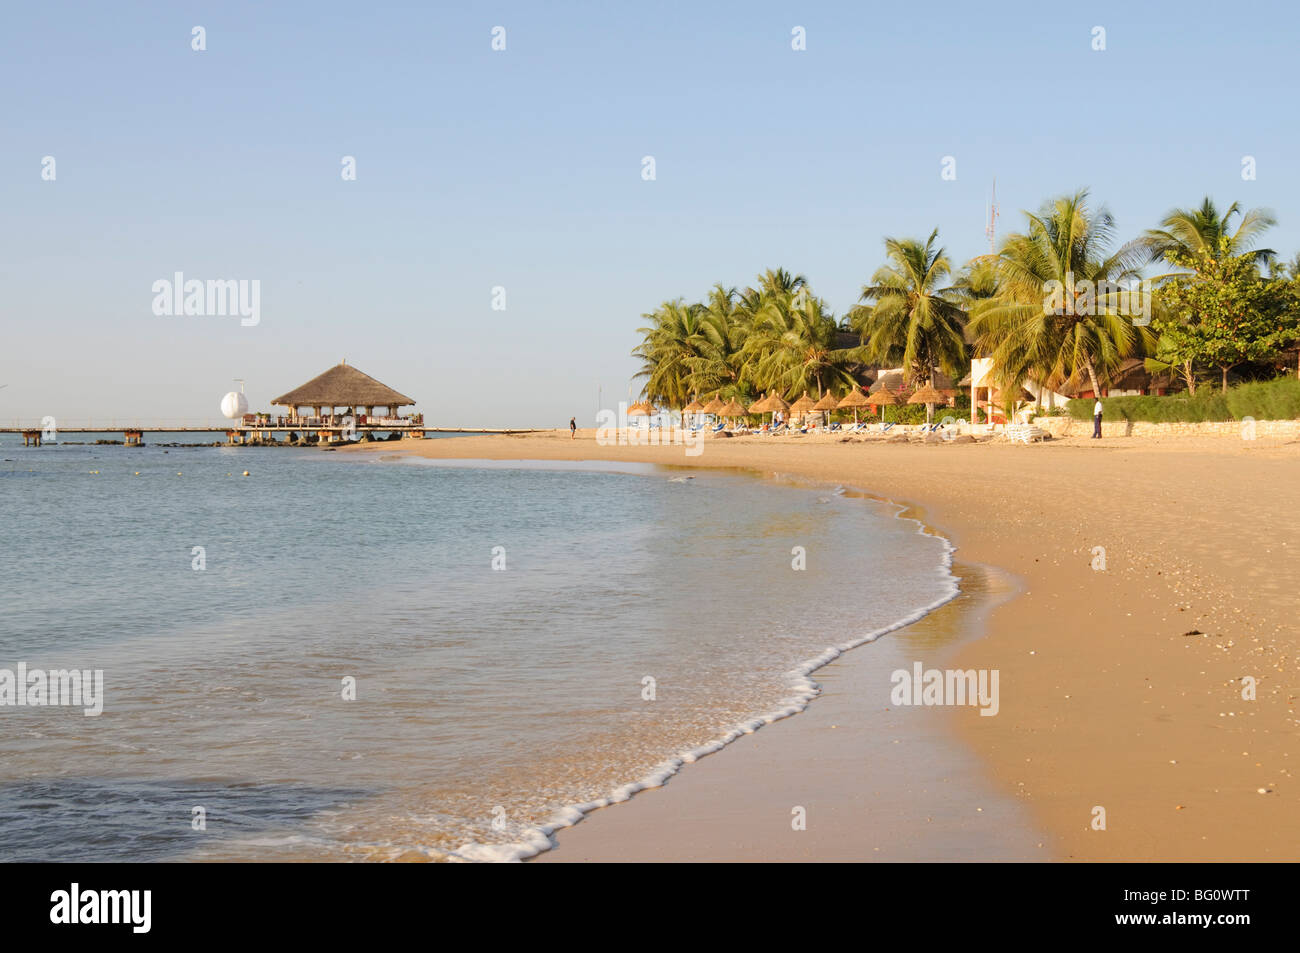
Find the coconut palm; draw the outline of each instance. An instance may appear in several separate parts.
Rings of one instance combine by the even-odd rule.
[[[807,290],[805,282],[792,291],[789,286],[772,288],[762,295],[742,350],[745,371],[759,390],[775,389],[785,395],[792,396],[804,391],[821,394],[831,384],[853,385],[852,367],[862,360],[859,348],[839,348],[837,323],[823,301]]]
[[[1268,265],[1277,255],[1272,249],[1257,249],[1253,247],[1265,231],[1277,224],[1277,219],[1270,210],[1261,208],[1244,211],[1236,201],[1221,213],[1208,195],[1197,208],[1171,210],[1161,223],[1161,228],[1147,230],[1141,241],[1148,250],[1152,261],[1162,260],[1171,264],[1205,255],[1216,261],[1226,258],[1245,257],[1260,268]]]
[[[694,363],[709,346],[710,326],[704,318],[702,306],[678,300],[663,303],[655,312],[644,315],[652,323],[639,329],[644,339],[631,353],[644,361],[636,377],[646,379],[640,394],[643,398],[675,408],[682,408],[690,399]]]
[[[994,297],[973,305],[970,331],[978,349],[992,358],[999,384],[1005,391],[1019,386],[1031,375],[1050,388],[1086,376],[1095,395],[1101,395],[1099,376],[1116,368],[1123,359],[1144,351],[1150,340],[1144,328],[1135,327],[1130,316],[1122,313],[1121,284],[1139,279],[1141,265],[1149,257],[1149,245],[1134,241],[1114,250],[1115,220],[1105,208],[1089,209],[1087,189],[1046,203],[1037,214],[1026,213],[1027,231],[1008,235],[995,259],[999,292]]]
[[[937,246],[937,228],[926,241],[888,238],[885,242],[887,263],[874,273],[871,284],[862,287],[861,300],[875,305],[856,308],[850,322],[859,333],[866,359],[885,366],[902,365],[906,379],[921,379],[932,385],[936,365],[955,378],[960,377],[968,356],[964,332],[966,313],[958,302],[961,293],[945,284],[953,268],[943,248]]]
[[[695,346],[696,354],[687,361],[690,368],[690,388],[693,394],[724,394],[734,396],[741,381],[741,350],[748,331],[748,324],[740,319],[736,289],[726,287],[719,283],[711,289],[707,300],[700,308],[700,334]]]

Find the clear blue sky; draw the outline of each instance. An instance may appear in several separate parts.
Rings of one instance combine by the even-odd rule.
[[[108,416],[216,417],[219,398],[242,376],[255,409],[342,359],[417,398],[432,424],[454,426],[590,424],[601,386],[606,406],[627,395],[641,314],[666,298],[701,297],[714,281],[743,286],[767,266],[802,272],[840,315],[882,259],[882,236],[926,235],[934,226],[956,261],[982,252],[989,187],[996,174],[1003,233],[1045,198],[1088,185],[1133,236],[1173,207],[1214,198],[1274,208],[1282,222],[1268,243],[1288,256],[1300,249],[1295,6],[1137,2],[1080,4],[622,3],[347,4],[293,2],[9,4],[0,35],[0,275],[3,279],[0,418]],[[236,318],[154,316],[152,283],[179,270],[188,277],[260,279],[261,324],[242,328]],[[357,181],[340,179],[342,156],[356,156]],[[1256,157],[1257,180],[1241,180],[1242,155]],[[957,181],[940,179],[943,156],[956,157]],[[793,26],[806,27],[807,51],[791,50]],[[492,286],[505,286],[507,310],[491,310]],[[207,51],[191,50],[192,26],[205,27]],[[1091,50],[1091,28],[1106,27],[1106,51]],[[655,156],[657,180],[641,180],[643,155]],[[491,50],[491,29],[505,26],[507,50]],[[41,180],[41,159],[55,156],[57,180]]]

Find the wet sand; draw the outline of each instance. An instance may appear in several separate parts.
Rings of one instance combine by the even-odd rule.
[[[696,457],[679,446],[599,446],[589,430],[572,441],[567,432],[370,445],[347,451],[477,459],[634,460],[668,465],[737,468],[843,484],[908,505],[958,546],[958,560],[1019,582],[1021,593],[992,609],[983,635],[935,657],[937,666],[999,670],[1001,708],[996,717],[978,717],[972,708],[879,710],[878,695],[855,682],[853,652],[815,674],[825,691],[807,712],[775,724],[684,770],[665,787],[593,815],[558,837],[546,860],[980,859],[989,837],[1007,839],[1005,857],[1088,860],[1293,860],[1300,857],[1295,761],[1300,758],[1300,667],[1294,623],[1300,531],[1292,515],[1300,504],[1300,443],[1222,438],[1066,439],[1028,447],[1000,443],[924,445],[798,437],[710,439]],[[863,765],[854,732],[890,730],[891,718],[913,718],[936,726],[888,765]],[[887,639],[905,640],[952,614],[968,632],[979,616],[970,602],[957,602]],[[882,770],[907,797],[873,795]],[[977,814],[983,784],[997,803],[987,822]],[[807,831],[791,830],[791,809],[807,807]],[[1242,699],[1246,676],[1255,679],[1255,700]],[[970,794],[944,800],[945,783]]]

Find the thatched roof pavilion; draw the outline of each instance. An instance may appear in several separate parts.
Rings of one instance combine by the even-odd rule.
[[[414,399],[402,394],[355,368],[342,362],[295,389],[272,400],[273,405],[287,406],[295,411],[299,407],[310,407],[319,409],[352,408],[372,415],[374,407],[385,407],[391,416],[398,416],[400,407],[414,405]]]

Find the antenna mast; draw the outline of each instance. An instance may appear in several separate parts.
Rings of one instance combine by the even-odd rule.
[[[996,254],[995,243],[995,224],[999,214],[996,201],[996,178],[993,179],[993,186],[992,199],[989,208],[989,214],[988,223],[986,227],[986,236],[989,242],[990,254]]]

